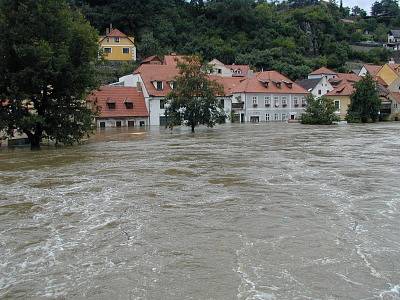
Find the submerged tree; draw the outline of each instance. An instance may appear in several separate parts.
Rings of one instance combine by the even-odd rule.
[[[88,92],[96,87],[96,75],[94,63],[97,59],[98,53],[98,37],[96,32],[78,12],[74,11],[62,0],[1,0],[0,6],[0,114],[2,121],[0,125],[0,131],[4,130],[8,136],[13,136],[15,131],[26,134],[31,144],[32,149],[39,148],[41,141],[45,137],[60,143],[71,144],[82,139],[91,128],[93,113],[86,105],[85,99]]]
[[[325,97],[316,98],[312,95],[307,96],[307,107],[305,113],[301,116],[301,120],[302,124],[323,125],[331,125],[333,122],[341,120],[336,114],[334,104],[332,100]]]
[[[223,88],[216,82],[209,79],[208,74],[210,70],[210,66],[203,64],[201,59],[197,56],[189,56],[178,62],[179,74],[176,78],[175,87],[166,98],[166,112],[167,124],[170,128],[184,124],[187,124],[194,133],[196,125],[205,125],[212,128],[216,123],[223,123],[226,117],[224,112],[220,105],[217,97],[223,95]]]
[[[356,90],[351,96],[351,102],[348,110],[348,114],[346,118],[348,122],[360,122],[365,123],[370,121],[375,122],[378,120],[381,106],[381,102],[379,96],[376,86],[376,84],[372,77],[368,73],[368,75],[354,85]]]

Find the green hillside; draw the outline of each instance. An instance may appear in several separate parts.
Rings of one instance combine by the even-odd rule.
[[[303,77],[311,70],[323,65],[340,70],[344,70],[346,61],[359,61],[373,63],[385,62],[392,55],[389,51],[379,47],[362,49],[352,46],[366,41],[383,43],[390,28],[400,27],[400,8],[395,0],[383,0],[373,5],[371,16],[358,7],[349,8],[333,1],[327,2],[315,0],[292,0],[285,2],[273,2],[249,0],[222,0],[200,1],[164,0],[115,0],[111,1],[99,0],[70,0],[71,4],[79,8],[99,33],[104,33],[106,27],[110,24],[128,34],[134,35],[137,41],[139,59],[154,54],[162,55],[173,51],[182,54],[199,53],[206,59],[216,58],[226,63],[249,64],[258,69],[275,69],[295,79]]]

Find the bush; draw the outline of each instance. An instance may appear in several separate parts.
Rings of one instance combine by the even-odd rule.
[[[301,124],[320,125],[331,125],[333,122],[341,120],[335,113],[335,108],[332,100],[325,97],[316,98],[312,95],[307,97],[307,107],[305,113],[301,117]]]

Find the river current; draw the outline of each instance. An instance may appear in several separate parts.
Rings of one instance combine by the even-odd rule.
[[[294,124],[239,124],[219,126],[212,129],[200,128],[194,135],[184,128],[171,131],[163,129],[139,130],[115,129],[99,132],[84,145],[64,148],[47,148],[33,152],[28,149],[0,150],[0,299],[365,299],[400,300],[400,122],[365,125],[317,127]]]

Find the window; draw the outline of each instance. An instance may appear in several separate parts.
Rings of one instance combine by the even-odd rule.
[[[224,99],[220,99],[220,106],[223,110],[224,106]]]
[[[101,128],[105,128],[105,122],[101,122],[99,123],[100,127]]]
[[[297,97],[294,97],[294,101],[292,102],[294,102],[294,106],[297,107],[299,106],[298,99]]]
[[[170,84],[169,82],[171,89],[175,89],[176,87],[176,81],[170,81]]]
[[[122,51],[123,49],[123,54],[129,54],[130,53],[130,49],[128,48],[123,48]]]
[[[122,123],[121,125],[121,121],[116,121],[116,127],[121,127]]]
[[[141,127],[145,126],[145,121],[140,121],[139,126]]]
[[[306,100],[303,96],[302,101],[302,107],[305,107],[307,104]]]
[[[259,116],[251,116],[250,118],[250,122],[253,123],[259,123]]]
[[[334,102],[335,110],[338,111],[340,110],[340,101],[339,100],[335,100]]]
[[[253,96],[252,99],[253,107],[257,107],[258,105],[258,97],[257,96]]]
[[[111,40],[107,37],[106,40],[108,42]]]
[[[133,109],[133,103],[128,101],[126,102],[125,103],[126,109]]]
[[[270,120],[270,114],[266,114],[266,122],[269,122]]]
[[[322,91],[320,90],[318,90],[318,95],[321,95],[322,93]]]
[[[277,121],[279,120],[279,114],[276,113],[274,116],[274,120]]]
[[[287,106],[287,98],[286,97],[282,97],[282,106],[285,107]]]
[[[217,69],[217,73],[220,74],[222,74],[222,69]]]
[[[162,99],[160,101],[160,109],[165,109],[165,101],[166,100]]]
[[[128,127],[134,127],[135,121],[128,121]]]
[[[279,98],[280,97],[276,96],[274,98],[274,105],[275,107],[279,107]]]
[[[163,90],[163,85],[162,81],[157,81],[156,84],[156,89],[159,90]]]
[[[112,48],[108,47],[105,47],[104,49],[104,53],[108,54],[111,53],[112,53]]]
[[[265,107],[270,107],[270,97],[269,96],[266,96],[264,97]]]
[[[108,109],[115,109],[116,107],[116,103],[114,102],[109,102],[108,104],[107,102]]]
[[[287,121],[287,117],[285,113],[283,113],[282,116],[282,121]]]
[[[115,43],[119,43],[120,42],[120,38],[119,37],[115,37],[114,40]]]

